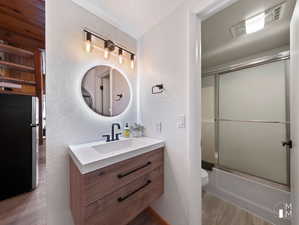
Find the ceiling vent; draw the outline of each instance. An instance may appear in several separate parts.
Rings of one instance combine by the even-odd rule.
[[[233,37],[235,38],[248,34],[256,32],[273,23],[273,22],[281,20],[283,16],[286,7],[286,3],[284,2],[280,4],[266,10],[254,16],[242,21],[235,25],[230,28],[230,31]]]

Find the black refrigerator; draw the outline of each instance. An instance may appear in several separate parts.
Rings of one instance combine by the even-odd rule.
[[[1,183],[0,188],[0,200],[15,196],[22,193],[28,192],[36,188],[38,183],[38,144],[37,140],[38,136],[38,106],[38,102],[37,97],[17,95],[0,94],[0,173],[0,179]]]

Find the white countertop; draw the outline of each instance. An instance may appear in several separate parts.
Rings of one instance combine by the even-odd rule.
[[[85,174],[96,170],[113,164],[122,161],[154,150],[158,148],[164,147],[165,144],[163,140],[145,137],[141,137],[137,138],[122,138],[118,141],[108,142],[103,141],[93,142],[83,144],[75,145],[69,145],[69,153],[78,168],[82,174]]]

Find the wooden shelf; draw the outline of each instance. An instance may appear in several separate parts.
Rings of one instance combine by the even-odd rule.
[[[33,67],[19,64],[14,63],[6,61],[0,60],[0,67],[1,65],[5,67],[5,68],[18,70],[20,71],[33,72],[36,70]]]
[[[0,42],[0,51],[7,53],[13,54],[16,55],[26,57],[33,57],[34,55],[34,53],[30,51],[22,49],[12,46],[4,44],[1,44]]]
[[[31,93],[21,92],[23,91],[6,91],[0,90],[0,94],[9,94],[20,95],[33,96],[37,95],[33,92]]]
[[[36,84],[36,82],[34,81],[21,80],[21,79],[14,78],[2,76],[0,74],[0,81],[8,82],[18,84],[23,84],[35,86]]]

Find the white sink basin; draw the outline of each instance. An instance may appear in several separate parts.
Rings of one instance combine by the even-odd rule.
[[[158,148],[164,147],[164,141],[156,139],[144,137],[139,138],[122,139],[118,141],[110,142],[109,143],[102,141],[83,144],[77,145],[69,145],[69,152],[72,158],[82,174],[88,173],[93,171],[110,165],[139,155],[144,153],[149,152]]]

